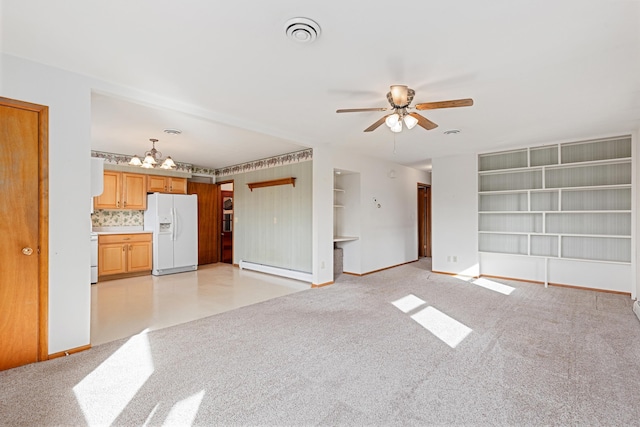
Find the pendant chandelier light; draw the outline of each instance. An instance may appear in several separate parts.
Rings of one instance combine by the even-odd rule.
[[[149,140],[152,142],[152,149],[146,152],[145,155],[144,160],[141,160],[136,154],[130,159],[129,165],[135,166],[139,166],[143,168],[155,168],[157,164],[161,163],[160,168],[165,169],[174,169],[177,167],[175,163],[169,155],[166,159],[162,159],[162,153],[155,148],[155,144],[158,140],[153,138]]]

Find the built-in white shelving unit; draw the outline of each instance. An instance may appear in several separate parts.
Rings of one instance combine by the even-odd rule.
[[[585,260],[609,263],[631,264],[632,182],[631,136],[590,141],[560,144],[479,155],[479,197],[478,206],[479,252],[573,260]]]
[[[357,240],[358,238],[347,231],[348,226],[345,217],[345,205],[348,202],[346,198],[347,196],[344,186],[342,174],[334,173],[334,237],[333,239],[334,243]]]

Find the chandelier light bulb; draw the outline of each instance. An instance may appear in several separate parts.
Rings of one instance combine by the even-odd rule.
[[[397,121],[395,125],[391,127],[390,128],[391,131],[395,133],[398,133],[402,131],[402,121]]]

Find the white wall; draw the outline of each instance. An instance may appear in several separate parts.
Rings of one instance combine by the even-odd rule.
[[[359,201],[359,210],[350,213],[347,209],[346,214],[357,215],[360,226],[359,241],[344,244],[345,258],[345,271],[358,274],[362,274],[416,260],[418,255],[417,206],[417,183],[429,183],[429,173],[386,161],[343,150],[330,148],[330,169],[342,169],[358,173],[360,178]],[[328,182],[314,182],[314,185],[326,186],[332,192],[332,179]],[[352,262],[347,263],[347,257],[355,257],[359,259],[359,264]]]
[[[312,262],[313,284],[320,285],[331,283],[333,279],[333,167],[331,159],[331,149],[321,146],[313,149],[313,181],[312,222],[313,226],[312,239]]]
[[[433,271],[475,276],[479,274],[478,244],[477,162],[476,154],[444,157],[433,159],[432,164],[432,267]]]
[[[90,193],[90,89],[88,81],[80,76],[3,54],[2,59],[2,96],[48,106],[49,110],[49,320],[49,353],[54,353],[86,345],[90,342],[90,274],[89,269]]]

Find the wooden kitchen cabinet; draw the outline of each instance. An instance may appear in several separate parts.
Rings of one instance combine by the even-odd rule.
[[[147,175],[110,171],[104,171],[103,175],[104,179],[104,190],[102,194],[94,198],[94,209],[115,209],[146,210],[146,197]]]
[[[120,234],[98,235],[98,280],[100,281],[138,275],[150,274],[152,267],[152,233],[139,233],[137,234]]]
[[[154,192],[178,194],[187,194],[187,179],[185,178],[150,175],[147,179],[147,192],[151,193]]]

